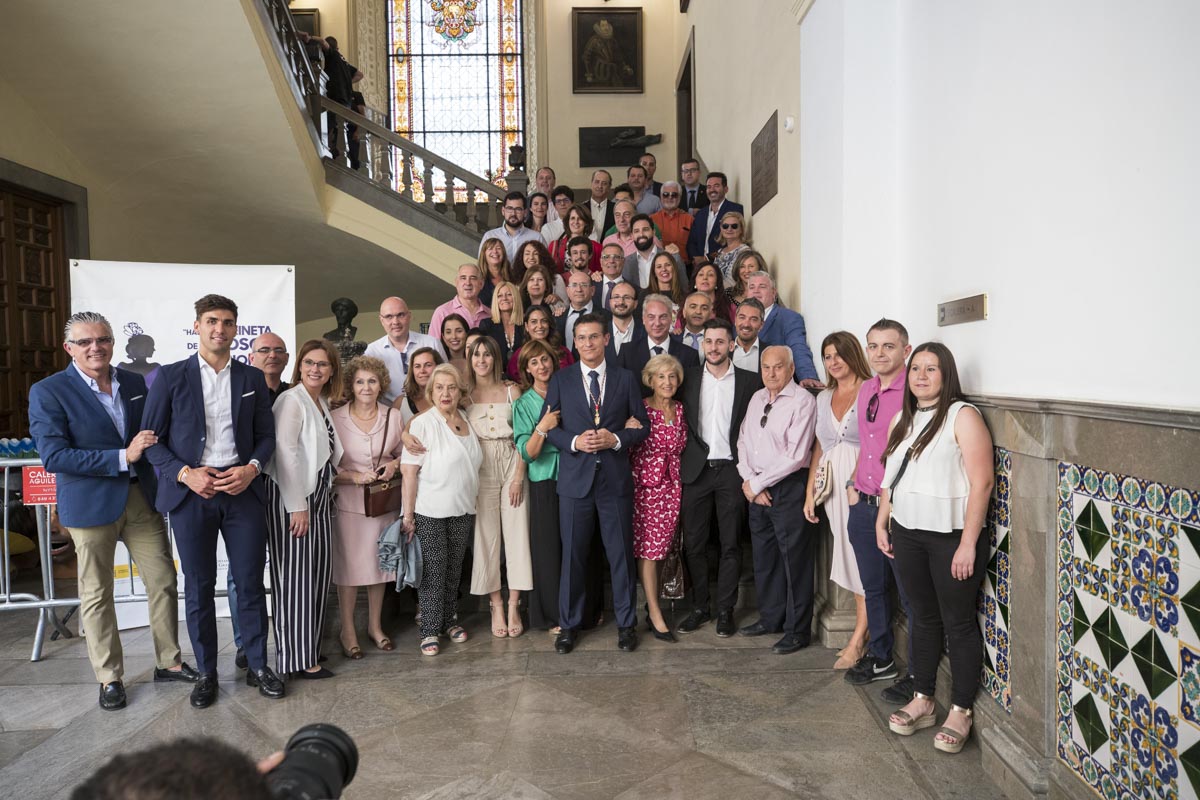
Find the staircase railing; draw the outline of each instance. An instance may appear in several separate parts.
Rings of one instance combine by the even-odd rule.
[[[314,136],[323,158],[343,169],[353,172],[381,190],[426,213],[443,219],[451,225],[474,236],[502,224],[501,206],[506,189],[412,142],[379,123],[323,96],[321,76],[313,67],[298,36],[286,0],[260,0],[264,19],[275,33],[279,46],[277,52],[302,105],[314,125]],[[524,192],[528,185],[524,170],[519,168],[509,175],[508,184],[514,190]]]

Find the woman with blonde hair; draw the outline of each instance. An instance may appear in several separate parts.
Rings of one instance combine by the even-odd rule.
[[[501,353],[501,364],[506,366],[511,355],[517,351],[524,342],[524,308],[519,290],[511,282],[503,282],[496,286],[491,307],[491,319],[483,321],[480,327],[481,332],[495,341]]]
[[[827,388],[817,396],[817,415],[804,510],[805,519],[814,524],[819,522],[815,506],[822,504],[831,530],[833,544],[830,579],[856,597],[856,623],[847,645],[839,654],[833,669],[850,669],[865,653],[868,641],[868,624],[864,591],[848,532],[849,505],[847,493],[841,489],[854,475],[860,447],[857,407],[860,386],[872,377],[861,344],[852,333],[840,331],[825,336],[820,351],[824,362]],[[818,504],[815,494],[818,475],[824,472],[822,491],[825,498]]]
[[[724,214],[718,222],[720,230],[718,240],[723,246],[712,255],[712,261],[721,273],[726,286],[733,286],[736,280],[734,265],[740,260],[740,256],[750,249],[746,219],[740,212],[730,211]]]
[[[398,473],[403,427],[402,414],[379,401],[390,385],[390,375],[386,363],[376,358],[360,355],[346,365],[346,387],[351,401],[332,411],[332,421],[344,448],[335,479],[336,523],[333,539],[332,578],[337,590],[341,623],[341,643],[344,655],[352,660],[364,657],[355,631],[354,616],[359,587],[365,587],[368,607],[367,634],[380,651],[392,651],[395,645],[384,633],[381,621],[382,603],[387,583],[396,579],[394,574],[379,571],[378,540],[381,532],[398,518],[400,509],[377,516],[368,516],[363,487],[378,480],[391,481]],[[415,364],[417,354],[432,349],[424,348],[415,352],[410,362]]]
[[[314,679],[334,677],[332,672],[319,665],[331,570],[332,488],[334,475],[344,451],[331,417],[331,406],[340,403],[343,393],[338,352],[330,341],[313,339],[304,343],[298,354],[291,388],[279,395],[273,406],[276,440],[275,452],[263,471],[266,478],[267,531],[277,668],[279,674]]]

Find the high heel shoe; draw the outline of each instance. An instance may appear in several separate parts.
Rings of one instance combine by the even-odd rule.
[[[519,604],[509,604],[508,623],[507,633],[509,638],[516,638],[521,636],[524,631],[523,621],[522,621]]]
[[[508,638],[509,634],[506,620],[504,619],[503,610],[505,607],[503,603],[499,604],[489,603],[489,607],[492,613],[491,629],[492,635],[496,638]],[[501,610],[500,624],[497,626],[496,613],[497,608]]]
[[[653,625],[649,625],[650,630],[654,638],[660,641],[672,643],[677,643],[678,640],[670,629],[664,632],[658,631]]]

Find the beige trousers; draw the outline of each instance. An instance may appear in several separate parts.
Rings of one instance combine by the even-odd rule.
[[[85,633],[89,657],[98,682],[104,684],[123,679],[123,652],[118,632],[114,600],[114,569],[115,547],[119,538],[128,549],[143,581],[148,599],[150,624],[158,668],[169,668],[180,663],[181,654],[178,642],[178,608],[176,572],[162,515],[150,508],[139,486],[131,486],[125,511],[115,522],[104,526],[68,528],[77,552],[81,626]]]
[[[500,563],[502,541],[509,589],[527,591],[532,589],[532,573],[528,518],[528,484],[524,487],[521,503],[514,508],[508,499],[508,487],[516,473],[520,459],[511,440],[482,439],[480,445],[483,453],[476,510],[471,594],[484,595],[501,589]]]

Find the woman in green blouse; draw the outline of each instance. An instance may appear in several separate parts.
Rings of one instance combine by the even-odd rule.
[[[559,356],[544,340],[530,340],[521,348],[518,363],[518,373],[524,386],[529,387],[513,405],[513,430],[517,451],[528,465],[529,495],[529,534],[533,574],[533,588],[529,595],[530,626],[558,634],[559,579],[561,566],[561,543],[559,529],[559,506],[556,486],[559,462],[559,452],[547,437],[547,433],[559,424],[559,412],[550,411],[543,415],[544,400],[550,378],[557,369]]]

